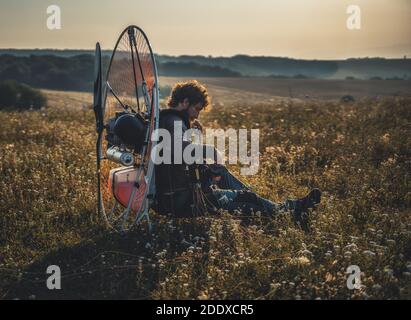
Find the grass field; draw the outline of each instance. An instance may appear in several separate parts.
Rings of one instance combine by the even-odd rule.
[[[246,77],[248,78],[199,78],[199,80],[207,85],[215,100],[227,103],[244,103],[244,99],[250,103],[256,103],[269,101],[276,102],[283,97],[306,101],[331,100],[339,101],[342,96],[347,95],[351,95],[356,99],[360,99],[366,97],[377,97],[404,96],[411,97],[411,80],[335,80],[313,79],[289,79],[259,78]],[[172,86],[175,82],[189,79],[172,77],[161,77],[159,82],[163,85],[167,85]]]
[[[7,299],[77,298],[178,299],[386,299],[411,298],[411,192],[410,188],[411,154],[411,98],[359,99],[353,105],[329,101],[297,101],[278,98],[269,99],[260,104],[258,100],[229,100],[200,117],[204,124],[211,127],[260,128],[260,169],[257,175],[242,178],[260,194],[275,201],[302,196],[312,187],[320,187],[324,192],[323,202],[311,216],[311,231],[307,234],[294,226],[289,216],[284,214],[269,221],[255,214],[246,225],[225,212],[218,218],[172,221],[153,214],[155,233],[148,236],[145,224],[123,236],[105,229],[96,212],[95,139],[94,115],[89,107],[91,95],[47,91],[50,106],[41,111],[13,112],[0,112],[0,297]],[[48,290],[46,286],[48,265],[59,265],[62,273],[62,290]],[[362,287],[357,290],[348,290],[346,268],[357,264],[361,270]],[[232,171],[238,174],[238,167],[232,167]],[[196,246],[187,245],[183,239]]]

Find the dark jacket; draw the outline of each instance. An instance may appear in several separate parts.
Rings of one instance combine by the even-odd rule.
[[[184,111],[178,111],[171,109],[165,109],[160,111],[159,124],[159,128],[169,130],[171,137],[171,148],[172,164],[160,164],[155,166],[156,197],[157,201],[157,211],[161,214],[170,214],[176,217],[188,217],[192,215],[192,205],[193,201],[192,186],[193,181],[191,175],[192,166],[186,165],[183,160],[182,164],[173,164],[174,154],[174,136],[179,133],[174,131],[174,123],[180,120],[182,127],[182,135],[177,137],[182,143],[182,150],[191,142],[183,140],[183,135],[186,130],[190,129],[190,123],[188,118],[188,114]]]

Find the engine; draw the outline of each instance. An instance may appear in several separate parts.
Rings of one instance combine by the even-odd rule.
[[[146,133],[148,125],[147,121],[140,113],[117,112],[115,118],[110,118],[106,126],[106,139],[108,143],[108,148],[106,154],[107,158],[117,163],[127,166],[134,164],[134,153],[138,153],[141,152],[145,142]]]

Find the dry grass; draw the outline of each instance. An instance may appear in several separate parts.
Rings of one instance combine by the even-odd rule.
[[[262,299],[411,298],[411,271],[410,158],[410,117],[411,99],[364,100],[352,105],[332,103],[299,104],[280,101],[264,105],[229,105],[203,115],[203,122],[212,127],[261,128],[260,141],[261,161],[259,174],[244,179],[262,195],[276,201],[303,195],[310,187],[320,187],[325,193],[323,204],[312,214],[311,233],[305,233],[294,227],[290,217],[283,214],[270,222],[256,214],[246,226],[227,213],[216,219],[169,221],[154,214],[155,236],[147,235],[145,225],[130,233],[122,236],[106,230],[96,215],[95,144],[94,114],[87,108],[70,109],[57,106],[70,99],[78,99],[69,95],[55,96],[46,110],[35,112],[0,112],[0,213],[0,296],[4,298],[87,298]],[[46,267],[52,264],[60,265],[62,273],[62,290],[49,291],[46,287]],[[359,265],[362,271],[362,289],[352,291],[347,289],[345,269],[350,265]]]
[[[240,103],[243,100],[256,102],[269,101],[277,102],[279,100],[284,100],[278,97],[291,97],[295,99],[310,100],[335,100],[339,101],[341,97],[347,94],[351,95],[358,99],[366,97],[370,97],[411,96],[411,80],[340,80],[318,79],[279,79],[256,77],[257,78],[249,77],[231,78],[221,77],[211,78],[205,77],[199,79],[209,89],[216,101]],[[178,81],[187,80],[187,78],[167,77],[160,77],[160,84],[171,86]]]

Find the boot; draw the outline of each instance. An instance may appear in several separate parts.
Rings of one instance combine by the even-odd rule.
[[[305,197],[298,199],[286,200],[286,205],[287,209],[291,211],[294,220],[296,224],[300,226],[304,231],[309,231],[309,209],[314,209],[316,205],[318,205],[321,201],[321,196],[322,192],[316,188],[310,191]]]

